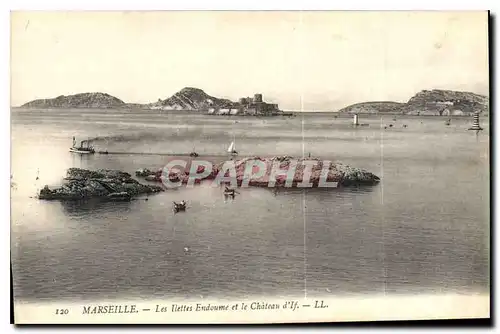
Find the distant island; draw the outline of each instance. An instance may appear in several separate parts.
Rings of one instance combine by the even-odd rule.
[[[39,99],[31,101],[21,106],[23,108],[45,108],[49,109],[54,108],[120,108],[126,106],[125,102],[117,98],[105,93],[98,93],[82,93],[73,95],[65,96],[62,95],[51,99]]]
[[[239,114],[250,115],[286,115],[279,108],[277,104],[268,103],[263,101],[262,94],[255,94],[254,97],[241,97],[238,102],[234,102],[228,99],[214,97],[209,95],[199,88],[186,87],[165,100],[160,99],[156,102],[144,104],[125,103],[124,101],[105,93],[96,92],[57,97],[52,99],[38,99],[27,103],[21,106],[21,108],[36,108],[41,109],[64,108],[70,108],[123,109],[170,110],[181,110],[207,112],[207,114],[220,115],[235,115]]]
[[[33,108],[42,109],[65,108],[128,109],[163,110],[177,110],[196,111],[214,115],[264,115],[268,116],[289,115],[280,110],[277,104],[264,102],[262,94],[258,93],[251,97],[241,97],[237,103],[225,98],[219,98],[209,95],[199,88],[185,87],[170,97],[146,104],[128,103],[108,94],[98,92],[78,94],[47,99],[38,99],[24,104],[20,108]],[[379,101],[357,103],[340,109],[338,113],[367,114],[385,114],[428,115],[442,116],[447,115],[470,115],[476,112],[488,114],[489,110],[489,97],[469,92],[433,89],[435,90],[424,90],[411,97],[407,102]]]
[[[389,113],[394,114],[419,115],[448,116],[454,115],[459,116],[464,115],[470,115],[477,112],[488,114],[489,108],[489,97],[469,92],[442,90],[434,89],[436,90],[423,90],[412,97],[405,103],[386,101],[365,102],[354,104],[339,110],[340,113],[367,114]]]

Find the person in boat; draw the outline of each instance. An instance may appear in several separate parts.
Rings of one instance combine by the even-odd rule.
[[[186,202],[184,200],[179,203],[173,202],[174,204],[174,211],[182,211],[186,209]]]
[[[229,187],[225,186],[224,195],[227,196],[232,196],[234,197],[236,193],[239,193],[234,189],[230,189]]]

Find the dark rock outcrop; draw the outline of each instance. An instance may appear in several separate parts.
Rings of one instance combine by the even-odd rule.
[[[281,187],[286,186],[286,175],[277,175],[275,185],[269,183],[273,179],[271,173],[273,166],[279,166],[279,170],[288,170],[293,161],[297,163],[293,180],[292,187],[297,187],[297,184],[309,181],[315,187],[321,186],[319,180],[325,180],[322,174],[325,161],[317,158],[295,158],[288,156],[272,157],[273,158],[250,157],[244,158],[234,161],[237,182],[239,187],[243,184],[246,167],[253,161],[259,161],[263,163],[266,172],[263,176],[256,178],[254,177],[249,180],[248,186],[265,187]],[[326,182],[332,183],[336,182],[338,187],[343,187],[369,185],[374,185],[380,182],[380,178],[372,173],[365,170],[348,166],[341,163],[330,163],[324,168],[327,171]],[[188,164],[184,169],[176,168],[177,172],[173,170],[169,171],[168,179],[173,182],[182,181],[182,183],[187,183],[189,179],[189,171],[192,165]],[[213,180],[222,175],[229,176],[229,172],[225,171],[224,162],[221,162],[213,166],[212,172],[206,177],[203,180]],[[160,182],[167,176],[162,174],[161,170],[140,175],[154,181]],[[306,164],[313,165],[309,179],[308,181],[304,176]],[[203,173],[203,167],[198,167],[198,173]],[[257,174],[257,166],[252,170]],[[202,180],[197,180],[196,183],[200,183]]]
[[[485,113],[487,114],[489,110],[489,97],[469,92],[445,90],[436,90],[424,90],[409,99],[407,103],[392,102],[388,101],[378,102],[369,102],[359,103],[343,108],[338,112],[345,113],[368,113],[372,114],[381,113],[395,113],[411,115],[433,115],[437,116],[466,115],[471,115],[476,112]]]
[[[43,108],[47,109],[54,108],[104,108],[102,109],[111,108],[117,108],[122,107],[126,104],[122,100],[105,93],[96,92],[94,93],[82,93],[73,95],[65,96],[62,95],[58,97],[50,99],[40,99],[29,102],[21,106],[24,108]]]
[[[234,103],[227,99],[221,99],[209,95],[200,89],[191,87],[186,87],[165,100],[160,100],[149,105],[149,108],[153,109],[168,110],[208,110],[208,108],[224,108],[229,107]]]
[[[258,160],[264,163],[266,167],[266,173],[261,177],[249,181],[249,186],[259,186],[268,187],[272,177],[271,172],[273,165],[279,164],[279,170],[287,170],[291,166],[292,162],[297,162],[295,173],[293,177],[292,187],[297,187],[297,184],[309,181],[315,187],[321,186],[320,181],[324,164],[323,160],[316,158],[296,158],[289,156],[277,156],[279,157],[265,158],[255,157],[245,158],[235,161],[237,179],[238,185],[242,184],[247,163],[250,160]],[[367,185],[375,185],[380,181],[379,177],[365,170],[338,163],[331,162],[325,168],[328,172],[326,178],[326,182],[336,182],[338,187],[343,187]],[[277,175],[276,180],[275,187],[282,187],[286,186],[286,175]],[[313,165],[309,179],[304,176],[307,163]],[[219,173],[223,167],[224,163],[222,163],[214,169]]]
[[[116,170],[98,170],[94,171],[76,168],[70,168],[67,172],[67,176],[63,185],[59,188],[51,189],[46,185],[40,192],[37,198],[48,200],[77,200],[95,198],[101,198],[107,200],[130,200],[133,196],[156,193],[164,190],[161,186],[145,185],[132,178],[130,174]]]

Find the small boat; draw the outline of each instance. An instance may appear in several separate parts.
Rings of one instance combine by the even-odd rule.
[[[228,152],[231,156],[235,156],[239,154],[238,153],[235,148],[235,138],[234,129],[233,132],[233,140],[230,144],[227,150],[227,154]]]
[[[200,154],[196,153],[195,146],[193,146],[193,149],[189,155],[191,157],[198,157],[199,155]]]
[[[234,198],[235,194],[235,191],[233,190],[225,190],[224,193],[225,196],[233,196]]]
[[[227,197],[232,197],[234,198],[237,192],[239,194],[235,189],[231,189],[226,186],[224,192],[224,196]]]
[[[96,153],[92,150],[88,150],[84,148],[70,148],[69,151],[73,153],[84,154],[93,154]]]
[[[227,152],[231,155],[238,155],[238,153],[235,149],[235,144],[233,140],[228,148]]]
[[[88,140],[85,140],[81,141],[80,146],[81,147],[77,147],[76,144],[76,140],[74,136],[73,139],[73,146],[68,150],[73,153],[84,154],[94,154],[95,152],[94,148],[90,145]]]
[[[173,208],[174,212],[185,211],[186,209],[186,203],[185,201],[181,201],[180,203],[173,202]]]

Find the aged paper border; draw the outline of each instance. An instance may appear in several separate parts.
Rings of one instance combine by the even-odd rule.
[[[447,295],[442,296],[430,295],[420,295],[418,296],[391,296],[349,297],[306,299],[254,299],[246,301],[237,300],[226,302],[218,300],[199,300],[191,302],[171,302],[164,300],[145,302],[128,301],[108,303],[103,302],[83,304],[79,303],[15,304],[16,324],[28,323],[59,323],[63,324],[78,323],[107,324],[127,323],[158,324],[239,324],[335,322],[382,321],[393,320],[422,320],[490,318],[490,295],[473,295],[469,296]],[[139,312],[134,314],[84,314],[84,307],[106,306],[104,305],[122,305],[122,309],[127,305],[135,305]],[[279,310],[251,310],[253,303],[265,303],[281,305]],[[228,305],[228,311],[196,311],[197,304],[205,306]],[[172,305],[192,307],[192,311],[180,311],[172,312]],[[290,309],[291,302],[287,304],[287,309],[282,309],[287,301],[296,302],[300,308],[295,310]],[[67,315],[57,315],[56,310],[69,310]],[[242,304],[247,305],[247,310],[242,310]],[[167,308],[167,312],[160,312],[163,307]],[[323,308],[315,308],[315,304]],[[150,311],[140,311],[146,308]],[[304,304],[310,305],[305,309]]]

